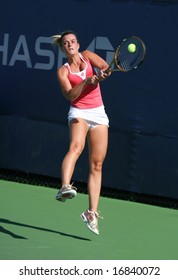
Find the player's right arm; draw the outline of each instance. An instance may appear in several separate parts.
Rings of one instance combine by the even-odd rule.
[[[61,89],[61,90],[65,98],[71,101],[72,101],[78,98],[81,94],[89,82],[89,80],[88,78],[84,80],[80,83],[73,87],[72,87],[70,82],[68,78],[68,71],[65,66],[60,67],[57,72],[57,76]]]

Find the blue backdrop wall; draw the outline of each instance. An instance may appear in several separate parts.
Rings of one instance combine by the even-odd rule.
[[[140,36],[145,42],[147,47],[147,55],[144,64],[136,71],[126,73],[114,73],[111,77],[101,84],[106,111],[110,119],[108,154],[104,164],[103,185],[114,188],[178,199],[178,98],[177,65],[178,61],[177,48],[178,5],[177,1],[139,1],[99,0],[33,1],[27,2],[19,1],[1,2],[0,21],[0,137],[0,167],[60,178],[60,165],[68,146],[68,138],[67,115],[69,103],[62,95],[56,77],[56,69],[66,61],[64,55],[51,45],[51,36],[67,29],[73,29],[79,33],[81,50],[88,48],[100,55],[109,62],[118,43],[125,37],[132,35]],[[86,182],[88,169],[87,148],[77,163],[73,179],[82,182]]]

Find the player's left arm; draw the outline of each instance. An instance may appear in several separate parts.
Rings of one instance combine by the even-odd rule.
[[[84,50],[82,53],[82,55],[88,59],[92,65],[100,70],[104,70],[103,71],[107,69],[109,66],[107,62],[98,55],[88,50]]]
[[[108,77],[109,75],[103,72],[109,67],[109,66],[107,62],[102,58],[98,55],[93,52],[92,52],[88,50],[84,50],[82,53],[83,56],[89,60],[92,65],[100,70],[99,77],[99,81],[100,81]]]

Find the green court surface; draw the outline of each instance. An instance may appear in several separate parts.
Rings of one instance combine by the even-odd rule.
[[[100,202],[101,215],[105,218],[99,221],[100,229],[100,235],[98,236],[89,231],[80,217],[81,212],[87,209],[88,201],[88,195],[79,193],[75,199],[69,200],[65,203],[61,203],[55,200],[56,189],[25,184],[10,182],[1,180],[0,185],[0,259],[5,260],[111,260],[178,260],[178,214],[176,210],[138,203],[101,197]]]

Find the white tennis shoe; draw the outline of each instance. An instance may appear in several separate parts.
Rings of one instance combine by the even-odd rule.
[[[56,196],[56,200],[57,200],[61,202],[65,202],[67,200],[65,199],[70,199],[74,198],[77,194],[77,188],[72,185],[69,184],[67,185],[62,186],[62,187],[58,192]]]
[[[85,222],[86,222],[86,224],[89,229],[90,230],[94,233],[98,235],[99,235],[98,222],[98,218],[102,218],[103,220],[103,217],[100,217],[98,213],[99,212],[95,212],[88,210],[84,212],[81,215],[82,220]]]

